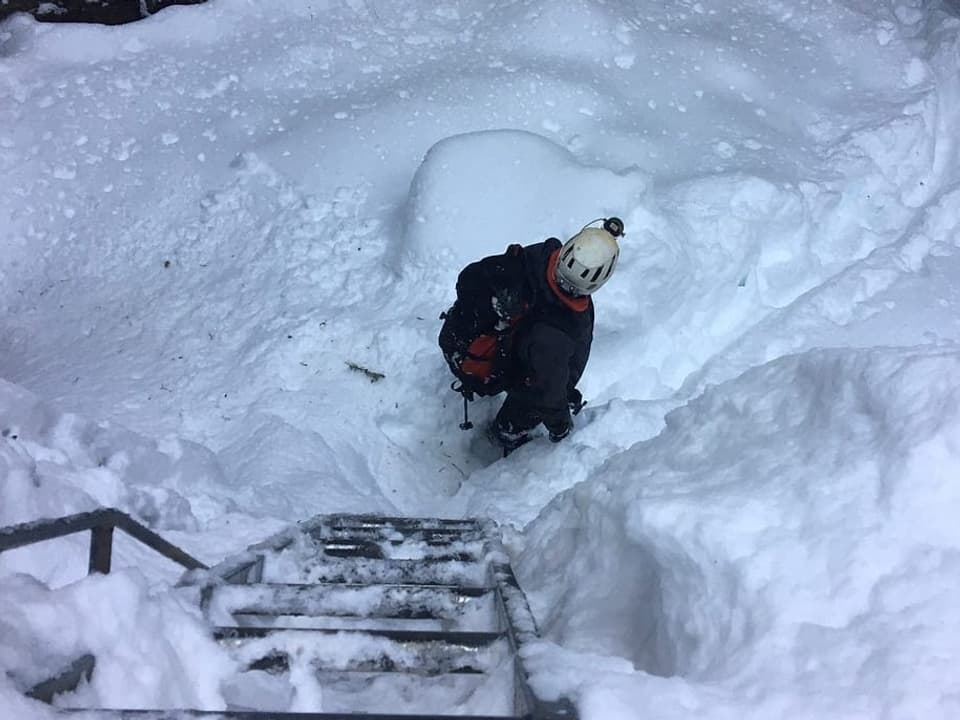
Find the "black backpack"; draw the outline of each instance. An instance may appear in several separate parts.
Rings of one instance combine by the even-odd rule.
[[[438,339],[444,358],[456,379],[451,385],[452,389],[462,394],[467,402],[477,396],[493,396],[509,388],[511,378],[510,355],[513,333],[522,318],[524,307],[520,301],[523,285],[522,246],[510,245],[504,254],[485,258],[469,265],[461,272],[457,282],[457,301],[439,317],[444,321]]]

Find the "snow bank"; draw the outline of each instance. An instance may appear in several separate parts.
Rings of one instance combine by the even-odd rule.
[[[93,654],[97,660],[91,683],[57,700],[67,706],[148,708],[169,707],[225,708],[219,686],[236,669],[210,636],[194,598],[170,589],[183,569],[117,531],[114,538],[113,573],[86,577],[90,535],[84,532],[0,554],[0,704],[18,718],[47,717],[44,707],[24,700],[23,691],[57,674],[83,654]],[[0,527],[109,506],[119,508],[176,543],[185,538],[187,548],[209,562],[220,559],[231,541],[206,544],[196,535],[208,521],[231,522],[223,513],[231,501],[206,495],[202,488],[222,488],[223,475],[211,451],[175,437],[155,442],[106,422],[97,424],[58,410],[16,385],[0,380]]]
[[[931,349],[813,350],[749,370],[737,379],[712,388],[667,416],[663,433],[610,459],[587,480],[554,500],[528,528],[518,568],[548,638],[570,649],[628,660],[606,660],[619,679],[597,690],[591,657],[537,659],[538,681],[549,689],[554,674],[580,686],[587,718],[599,693],[613,692],[624,709],[640,691],[657,694],[658,702],[645,705],[648,717],[688,717],[692,709],[685,699],[674,705],[662,698],[700,696],[716,717],[773,717],[950,716],[957,712],[960,621],[951,600],[960,589],[960,532],[954,519],[960,503],[960,352]],[[630,710],[613,716],[608,709],[596,716],[632,718]],[[573,680],[568,662],[578,667],[583,679]]]
[[[55,591],[24,574],[0,578],[0,631],[5,639],[0,651],[0,691],[5,702],[16,702],[14,692],[5,692],[4,684],[20,692],[53,676],[83,654],[94,654],[96,665],[90,683],[83,683],[76,692],[59,697],[58,703],[68,707],[168,708],[193,707],[214,710],[226,708],[219,685],[237,670],[224,652],[211,638],[195,604],[168,589],[152,591],[145,577],[136,570],[128,570],[92,576]],[[34,704],[18,709],[17,718],[44,717],[43,707]]]
[[[534,133],[514,130],[500,130],[471,133],[445,138],[430,148],[414,176],[408,198],[405,236],[407,259],[417,267],[434,268],[449,288],[464,265],[487,255],[502,253],[510,243],[530,244],[554,235],[564,240],[594,218],[625,214],[639,202],[648,180],[639,172],[616,173],[606,168],[582,166],[568,150]]]
[[[680,392],[684,397],[696,394],[708,384],[716,383],[784,354],[798,352],[812,347],[898,345],[909,347],[928,344],[954,348],[960,333],[960,301],[953,288],[960,269],[960,188],[945,193],[921,212],[908,230],[894,242],[879,248],[862,260],[852,264],[786,307],[775,311],[744,333],[688,378]]]
[[[0,526],[108,506],[123,509],[158,530],[198,530],[198,522],[183,492],[206,483],[223,483],[222,472],[211,452],[195,444],[172,437],[159,443],[107,423],[96,424],[72,414],[58,411],[18,386],[0,380],[0,499]]]

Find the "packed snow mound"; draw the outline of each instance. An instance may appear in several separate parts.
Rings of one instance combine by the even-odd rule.
[[[153,441],[109,423],[95,423],[55,409],[19,386],[0,379],[0,434],[5,440],[0,446],[0,526],[106,507],[115,507],[130,513],[140,521],[158,530],[198,530],[199,523],[188,497],[206,484],[224,484],[223,473],[212,452],[199,445],[174,437]],[[196,500],[203,507],[202,496]]]
[[[960,187],[954,187],[924,209],[896,241],[880,247],[811,290],[795,302],[770,314],[713,357],[699,370],[689,377],[681,391],[687,397],[697,394],[708,384],[715,384],[776,357],[814,347],[848,346],[867,347],[893,344],[909,347],[932,343],[945,348],[956,347],[960,332],[960,299],[955,290],[956,278],[960,276]]]
[[[192,707],[225,708],[221,686],[237,669],[211,635],[197,608],[170,588],[155,588],[138,569],[126,569],[106,575],[95,574],[54,591],[26,574],[0,575],[0,633],[5,638],[0,650],[0,687],[8,712],[4,717],[37,718],[48,716],[42,707],[20,695],[34,685],[56,675],[83,654],[93,654],[97,663],[89,683],[82,683],[76,692],[58,698],[58,705],[76,707],[173,708]]]
[[[929,349],[815,350],[777,360],[705,392],[667,415],[663,433],[610,459],[586,481],[555,499],[529,527],[518,570],[548,637],[568,648],[627,659],[635,672],[714,685],[717,704],[756,718],[877,716],[900,707],[942,718],[957,712],[960,620],[951,606],[960,586],[960,530],[955,517],[960,497],[960,352]],[[675,717],[668,701],[646,709],[649,717]],[[642,681],[671,696],[678,686],[646,677]],[[745,683],[758,699],[749,709],[740,705]],[[584,665],[581,686],[589,696],[592,670]],[[558,674],[564,662],[556,658],[544,674]]]
[[[606,168],[584,166],[566,149],[539,135],[519,130],[493,130],[447,137],[430,148],[413,178],[408,199],[405,241],[409,260],[418,267],[434,267],[447,285],[467,263],[485,256],[501,253],[512,243],[529,244],[554,236],[565,239],[596,218],[616,215],[625,218],[629,232],[629,211],[637,205],[647,186],[647,176],[635,171],[618,173]]]

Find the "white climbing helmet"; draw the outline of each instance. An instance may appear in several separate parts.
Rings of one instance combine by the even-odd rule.
[[[619,248],[616,238],[624,234],[622,221],[617,217],[603,219],[603,228],[591,227],[592,222],[567,241],[560,249],[555,269],[555,277],[561,289],[571,295],[579,296],[592,294],[608,280],[612,273],[619,255]]]

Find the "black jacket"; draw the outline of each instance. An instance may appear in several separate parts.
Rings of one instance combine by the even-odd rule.
[[[593,333],[594,313],[592,299],[588,297],[572,300],[562,295],[550,281],[553,265],[550,258],[561,246],[559,239],[551,238],[543,242],[525,246],[513,245],[502,255],[490,256],[470,264],[460,273],[457,283],[457,302],[450,312],[457,318],[444,329],[467,342],[481,334],[499,330],[504,342],[501,371],[512,400],[521,402],[534,412],[542,416],[548,425],[551,418],[567,415],[567,399],[583,373],[589,356]]]

